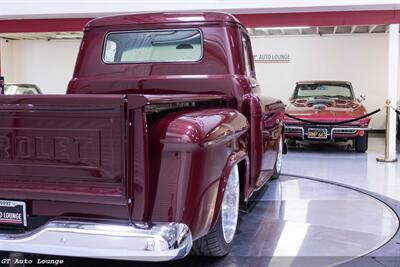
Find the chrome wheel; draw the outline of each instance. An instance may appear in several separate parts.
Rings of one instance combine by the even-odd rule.
[[[280,138],[278,151],[276,163],[276,170],[278,174],[281,172],[282,164],[283,145],[283,138]]]
[[[233,239],[236,231],[239,212],[239,199],[240,195],[239,186],[239,176],[238,167],[236,164],[232,169],[228,178],[226,186],[222,203],[222,211],[221,209],[223,237],[226,243],[230,243]]]

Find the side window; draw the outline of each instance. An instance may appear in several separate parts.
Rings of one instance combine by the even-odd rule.
[[[242,42],[244,58],[245,63],[246,75],[250,77],[253,77],[254,75],[254,68],[252,62],[251,56],[252,56],[250,40],[247,34],[243,33],[242,36]]]

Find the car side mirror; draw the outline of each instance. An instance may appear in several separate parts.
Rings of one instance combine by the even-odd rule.
[[[357,99],[356,97],[357,102],[361,103],[361,102],[365,101],[366,98],[364,94],[361,94]]]

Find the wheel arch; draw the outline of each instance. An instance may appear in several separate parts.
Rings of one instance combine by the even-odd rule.
[[[149,216],[148,221],[177,221],[186,223],[191,229],[194,240],[202,237],[214,226],[219,213],[226,181],[232,166],[244,160],[246,163],[240,163],[240,169],[244,168],[247,178],[249,173],[248,144],[249,124],[246,118],[237,110],[226,108],[206,108],[202,109],[181,110],[170,113],[154,121],[149,129],[150,149],[154,155],[150,158],[150,176],[153,187],[149,199]]]
[[[240,187],[240,195],[243,200],[246,201],[248,200],[249,181],[250,177],[250,171],[249,167],[250,167],[248,154],[242,150],[231,154],[227,161],[225,166],[221,177],[217,196],[215,206],[213,217],[210,229],[215,226],[219,216],[224,195],[225,188],[231,171],[233,167],[238,166]]]

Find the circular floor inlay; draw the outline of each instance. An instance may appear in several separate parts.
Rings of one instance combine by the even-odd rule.
[[[280,181],[271,181],[252,201],[250,207],[251,211],[242,215],[238,234],[234,248],[230,256],[255,257],[267,257],[268,261],[264,266],[317,266],[334,265],[363,255],[376,249],[389,241],[398,229],[399,222],[393,211],[383,203],[369,196],[350,189],[316,181],[285,176],[281,176]]]
[[[240,267],[244,266],[259,267],[301,267],[310,267],[333,266],[350,260],[363,255],[374,250],[388,242],[397,231],[399,224],[397,217],[390,208],[378,200],[354,190],[321,182],[282,175],[279,180],[269,181],[265,187],[252,198],[246,210],[241,212],[238,229],[231,252],[228,256],[221,258],[210,258],[189,256],[182,260],[176,261],[156,263],[83,259],[68,259],[63,266],[142,266],[146,267],[169,266],[202,266]]]

